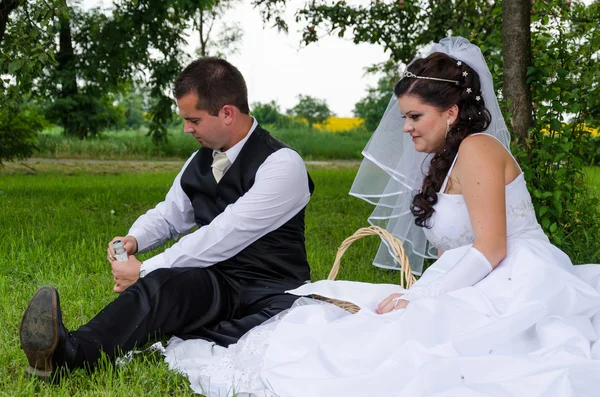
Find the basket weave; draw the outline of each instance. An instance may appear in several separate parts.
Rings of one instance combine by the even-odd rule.
[[[377,235],[383,240],[385,240],[393,252],[396,260],[401,265],[400,278],[400,285],[407,289],[411,287],[416,280],[413,274],[407,257],[404,250],[402,242],[396,238],[388,231],[378,226],[371,226],[358,229],[353,235],[344,240],[338,249],[334,263],[327,279],[330,280],[335,280],[339,271],[342,256],[353,242],[361,238],[372,235]],[[319,296],[315,296],[315,298],[334,304],[352,313],[356,313],[361,308],[350,302],[323,297]]]

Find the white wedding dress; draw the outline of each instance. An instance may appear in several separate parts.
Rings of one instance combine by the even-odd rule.
[[[321,281],[303,286],[291,292],[298,295],[318,294],[354,302],[362,308],[357,314],[349,314],[336,306],[302,297],[292,308],[249,332],[236,344],[226,349],[205,341],[172,339],[166,349],[165,356],[170,368],[186,373],[195,392],[211,396],[242,395],[300,397],[325,396],[408,396],[445,396],[600,397],[600,278],[600,265],[573,265],[566,255],[550,243],[538,224],[524,178],[522,174],[506,186],[508,245],[506,258],[484,279],[472,287],[460,289],[439,297],[413,300],[407,308],[382,315],[374,313],[377,304],[391,293],[403,291],[399,286],[339,281]],[[465,204],[461,195],[440,194],[432,221],[433,227],[426,232],[430,242],[445,252],[423,275],[417,284],[430,284],[455,264],[474,239]]]

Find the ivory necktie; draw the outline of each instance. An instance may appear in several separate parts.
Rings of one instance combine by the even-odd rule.
[[[216,153],[214,156],[213,162],[211,166],[213,174],[217,183],[219,182],[228,166],[231,164],[225,153]]]

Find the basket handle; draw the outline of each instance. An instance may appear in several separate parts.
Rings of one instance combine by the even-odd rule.
[[[344,240],[338,249],[334,263],[327,279],[330,280],[335,280],[338,274],[342,257],[351,244],[355,241],[363,237],[371,235],[377,235],[388,243],[394,253],[396,259],[401,266],[400,277],[400,285],[408,289],[417,281],[412,273],[409,262],[404,250],[402,242],[396,238],[388,231],[378,226],[371,226],[358,229],[353,235]]]

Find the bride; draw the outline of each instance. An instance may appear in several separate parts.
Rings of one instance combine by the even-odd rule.
[[[289,310],[250,331],[236,344],[226,349],[205,341],[172,339],[164,352],[170,367],[186,373],[195,392],[211,396],[239,395],[276,396],[561,396],[598,396],[600,383],[600,265],[573,266],[566,255],[550,243],[537,222],[522,171],[510,153],[508,133],[494,93],[491,75],[478,47],[457,36],[434,45],[426,56],[413,60],[396,85],[393,98],[379,126],[364,151],[365,158],[350,193],[376,204],[370,223],[383,225],[404,243],[415,272],[420,273],[424,257],[433,257],[437,248],[439,258],[408,291],[398,286],[339,281],[318,281],[288,292],[301,296],[316,294],[353,302],[362,309],[353,315],[331,304],[303,297]],[[381,267],[395,267],[383,243],[374,262]]]

